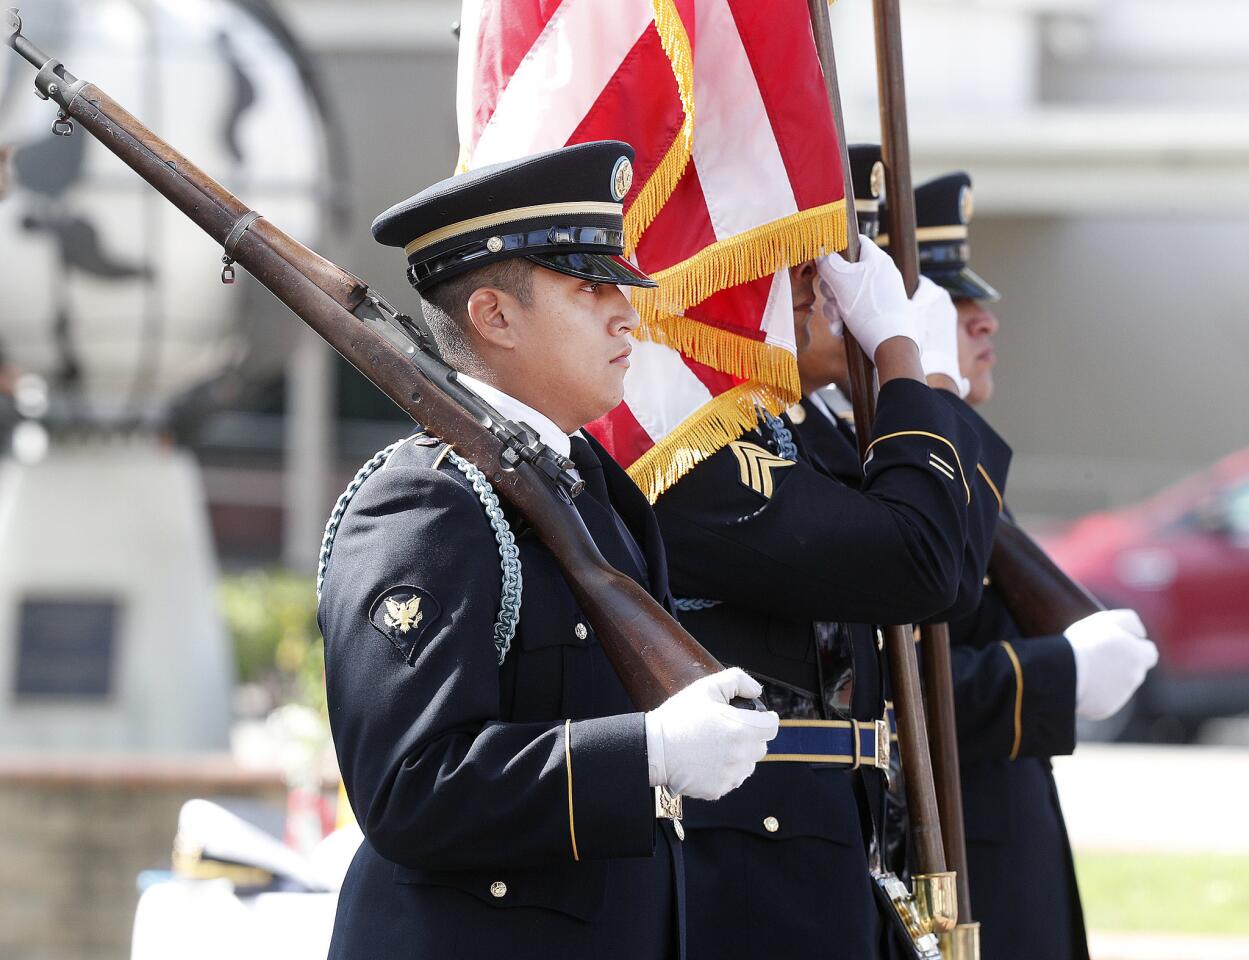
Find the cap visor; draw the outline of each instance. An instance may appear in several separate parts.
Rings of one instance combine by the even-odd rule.
[[[988,302],[1000,301],[1000,293],[969,268],[964,268],[954,271],[932,271],[927,274],[935,282],[949,291],[952,297]]]
[[[645,287],[658,287],[657,283],[622,256],[614,254],[572,252],[557,254],[535,254],[528,257],[531,261],[555,271],[583,279],[612,284]]]

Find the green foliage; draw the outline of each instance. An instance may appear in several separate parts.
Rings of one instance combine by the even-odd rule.
[[[1230,854],[1193,854],[1078,852],[1076,856],[1077,875],[1090,930],[1163,934],[1209,934],[1249,936],[1249,858]]]
[[[312,577],[275,569],[251,571],[223,576],[219,592],[224,620],[232,638],[238,682],[258,684],[269,692],[274,705],[293,702],[323,710],[325,705],[323,643],[317,626],[315,585]]]

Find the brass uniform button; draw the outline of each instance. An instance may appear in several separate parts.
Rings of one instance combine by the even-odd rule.
[[[876,643],[878,651],[883,650],[884,642],[883,631],[878,627],[875,632],[876,634]]]
[[[779,830],[779,822],[777,818],[773,816],[767,816],[763,821],[763,825],[766,831],[773,834]]]
[[[501,881],[497,881],[492,883],[489,889],[492,896],[496,898],[503,898],[507,893],[507,884]]]
[[[581,640],[587,639],[588,634],[588,630],[584,623],[578,622],[575,627],[574,632],[576,637]]]
[[[991,586],[991,579],[987,574],[983,579],[982,584],[986,587]]]

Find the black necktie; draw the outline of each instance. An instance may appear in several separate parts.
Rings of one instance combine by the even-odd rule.
[[[648,570],[644,555],[632,534],[612,506],[601,462],[589,443],[582,436],[575,434],[570,437],[570,456],[586,486],[586,491],[607,513],[617,534],[637,568],[636,572],[640,577],[640,582],[646,583]]]
[[[570,455],[586,486],[586,490],[601,504],[610,509],[610,499],[601,462],[587,441],[581,436],[575,434],[570,437],[571,450]]]

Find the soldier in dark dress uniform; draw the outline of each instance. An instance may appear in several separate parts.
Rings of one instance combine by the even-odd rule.
[[[777,726],[774,714],[735,709],[730,698],[757,696],[760,687],[738,669],[703,678],[648,714],[636,713],[550,552],[494,494],[484,476],[438,439],[418,432],[372,460],[342,516],[325,571],[318,617],[324,635],[330,720],[346,791],[365,838],[342,887],[330,955],[336,958],[663,958],[683,956],[682,855],[670,804],[656,801],[661,786],[712,800],[748,777]],[[617,285],[652,283],[622,257],[621,200],[629,188],[632,150],[620,142],[582,144],[443,181],[381,215],[373,226],[378,241],[407,250],[411,278],[444,359],[505,417],[530,424],[545,444],[571,459],[587,489],[571,504],[608,560],[666,603],[669,598],[666,561],[653,513],[627,475],[578,427],[619,403],[635,315]]]
[[[1098,613],[1069,627],[1064,635],[1025,638],[991,584],[977,610],[950,623],[972,907],[980,926],[983,956],[1035,960],[1088,960],[1088,947],[1072,858],[1049,758],[1074,751],[1076,717],[1102,718],[1115,712],[1127,701],[1157,657],[1135,612],[1121,610]],[[966,173],[955,173],[921,184],[915,191],[921,270],[950,292],[959,313],[959,365],[970,386],[968,402],[977,406],[992,395],[994,355],[991,338],[999,324],[987,305],[999,299],[997,292],[969,268],[968,223],[972,214],[971,181]]]
[[[951,608],[963,587],[970,529],[982,530],[996,518],[996,507],[972,496],[973,469],[985,456],[979,435],[957,409],[957,396],[928,386],[919,359],[920,323],[892,263],[866,240],[861,263],[852,266],[837,258],[822,270],[847,323],[875,360],[882,381],[870,459],[852,487],[837,479],[784,418],[763,418],[759,427],[702,462],[659,498],[655,508],[669,553],[671,581],[685,625],[724,662],[741,666],[764,682],[766,699],[784,718],[768,756],[745,786],[716,803],[686,803],[689,953],[694,958],[732,956],[872,958],[885,952],[883,927],[870,872],[884,787],[879,768],[886,760],[885,681],[877,631],[869,624],[914,621]],[[791,271],[800,351],[813,297],[810,264]],[[974,575],[964,605],[974,608],[981,580]],[[762,886],[743,885],[742,877],[767,877]]]
[[[1066,636],[1023,638],[998,593],[985,589],[979,607],[950,623],[972,901],[985,957],[1088,958],[1071,854],[1048,758],[1072,752],[1077,711],[1076,662],[1086,659],[1083,712],[1089,716],[1106,715],[1127,699],[1153,658],[1152,648],[1131,611],[1110,611],[1072,626]],[[980,404],[992,393],[992,339],[998,322],[985,305],[998,299],[997,292],[967,267],[967,224],[972,212],[969,177],[954,173],[916,189],[917,224],[921,267],[926,281],[949,291],[958,313],[958,361],[970,405]],[[855,435],[844,396],[845,356],[836,330],[813,335],[814,348],[799,359],[807,395],[795,415],[803,441],[848,483],[854,483]],[[977,467],[977,486],[1004,508],[1005,477],[996,467],[982,463]],[[841,388],[814,389],[824,379],[841,384]]]

